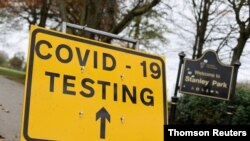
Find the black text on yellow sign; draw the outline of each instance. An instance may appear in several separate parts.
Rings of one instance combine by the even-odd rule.
[[[52,140],[96,140],[100,139],[111,140],[133,140],[156,139],[163,140],[163,125],[166,124],[166,111],[165,68],[164,61],[159,57],[105,44],[98,42],[47,30],[40,28],[32,27],[27,75],[26,88],[25,92],[26,96],[24,107],[23,122],[22,130],[23,140],[35,139]],[[136,127],[142,127],[141,129]]]
[[[67,64],[72,62],[75,53],[79,66],[82,66],[82,72],[88,62],[88,66],[96,69],[100,69],[104,71],[113,71],[116,67],[116,61],[115,57],[108,53],[102,53],[100,59],[97,57],[100,56],[96,50],[92,52],[88,49],[86,50],[82,49],[82,50],[78,47],[73,48],[65,44],[60,44],[55,47],[52,46],[51,43],[45,40],[39,40],[35,47],[35,53],[39,58],[44,60],[48,60],[54,57],[58,62]],[[136,92],[140,93],[140,99],[142,103],[146,106],[153,106],[154,104],[153,91],[149,88],[144,88],[141,90],[137,90],[135,85],[132,88],[132,93],[129,89],[127,85],[118,86],[118,84],[116,83],[111,84],[111,82],[100,80],[96,81],[90,78],[83,78],[81,81],[82,88],[88,90],[88,94],[83,90],[79,92],[83,97],[88,98],[95,96],[95,91],[92,86],[93,84],[99,85],[100,89],[102,89],[102,99],[106,100],[106,89],[109,89],[110,86],[113,91],[113,101],[118,101],[118,87],[121,87],[119,91],[122,93],[122,101],[126,103],[127,96],[129,97],[132,103],[137,104],[137,96]],[[63,82],[62,87],[62,94],[76,95],[76,91],[68,90],[69,86],[70,87],[74,88],[76,84],[73,82],[76,80],[76,76],[64,74],[62,76],[58,73],[46,71],[45,76],[49,77],[50,82],[49,83],[49,91],[54,93],[54,87],[56,79],[62,79]],[[150,65],[150,76],[154,79],[159,79],[161,75],[160,67],[157,63],[153,62]],[[143,68],[141,68],[143,77],[147,77],[147,66],[146,61],[142,61],[139,65]],[[41,52],[41,45],[47,48],[49,52],[42,54]],[[93,55],[93,61],[89,63],[89,56]],[[61,52],[66,52],[66,57],[63,57]],[[126,65],[126,68],[131,69],[130,65]],[[52,48],[55,48],[55,52],[51,52]],[[144,96],[146,92],[150,95]],[[124,76],[121,75],[122,80]],[[98,62],[102,62],[99,65]],[[109,61],[110,65],[107,65]]]

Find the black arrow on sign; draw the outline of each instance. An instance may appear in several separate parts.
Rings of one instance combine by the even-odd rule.
[[[105,132],[106,120],[105,122],[106,118],[110,123],[110,115],[104,107],[100,109],[96,114],[96,119],[97,121],[100,117],[101,118],[100,133],[100,138],[105,139]]]

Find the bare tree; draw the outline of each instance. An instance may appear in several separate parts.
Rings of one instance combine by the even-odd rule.
[[[204,49],[207,48],[214,49],[218,53],[227,55],[222,59],[227,59],[231,58],[230,54],[235,37],[236,39],[236,34],[237,29],[235,25],[235,22],[231,19],[232,11],[227,7],[227,3],[225,1],[215,0],[193,0],[191,1],[187,0],[183,7],[187,9],[187,13],[180,11],[179,14],[184,20],[180,23],[175,24],[175,26],[178,29],[175,31],[182,40],[180,41],[191,49],[192,47],[192,51],[191,55],[193,59],[201,57]]]
[[[52,0],[3,0],[0,3],[2,3],[4,8],[8,9],[8,11],[21,17],[26,20],[29,24],[29,26],[32,24],[36,24],[42,27],[45,27],[46,25],[47,18],[54,14],[51,10],[50,13],[51,13],[49,16],[50,5],[52,4]]]

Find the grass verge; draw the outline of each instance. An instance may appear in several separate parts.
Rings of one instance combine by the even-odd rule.
[[[25,72],[11,69],[2,67],[0,67],[0,75],[2,75],[8,78],[9,79],[19,82],[23,84],[24,84],[25,80]]]

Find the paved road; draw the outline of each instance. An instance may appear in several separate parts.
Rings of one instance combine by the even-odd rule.
[[[20,137],[21,115],[22,117],[22,105],[24,89],[24,85],[14,81],[12,81],[0,75],[0,136],[4,136],[4,141],[18,141]],[[1,141],[1,137],[0,140]]]

